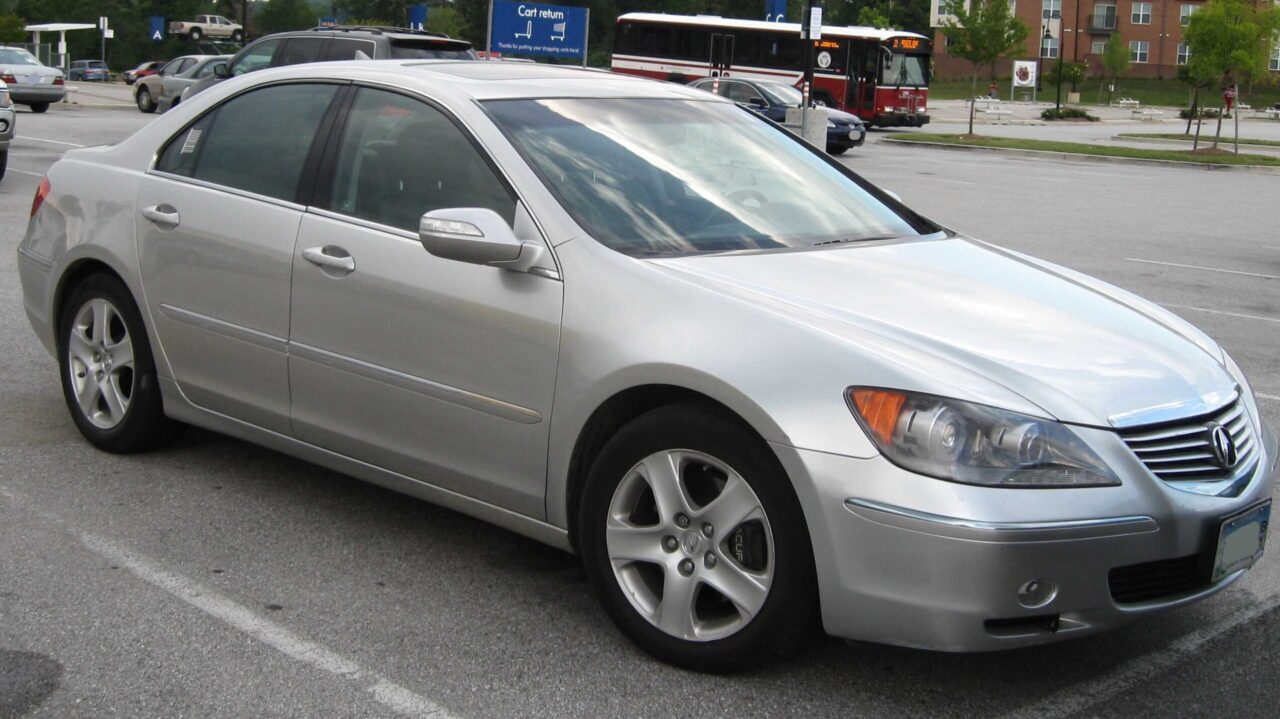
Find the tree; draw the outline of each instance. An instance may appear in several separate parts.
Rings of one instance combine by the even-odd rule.
[[[1224,90],[1236,86],[1233,78],[1246,77],[1265,79],[1269,77],[1268,64],[1272,47],[1280,30],[1280,9],[1270,2],[1256,3],[1246,0],[1211,0],[1192,15],[1183,37],[1191,54],[1188,63],[1190,76],[1199,82],[1217,82]],[[1222,111],[1220,110],[1217,130],[1214,141],[1215,149],[1220,141]],[[1235,149],[1237,155],[1239,150],[1237,141]]]
[[[468,31],[467,23],[461,13],[455,8],[448,6],[437,6],[429,9],[426,27],[427,31],[442,33],[454,38],[464,37]]]
[[[317,26],[318,16],[306,0],[272,0],[254,14],[254,26],[257,33],[262,35],[291,30],[304,29]]]
[[[862,26],[880,28],[886,28],[890,26],[890,20],[887,14],[881,9],[870,5],[862,7],[858,16],[857,24]]]
[[[1065,61],[1060,58],[1057,62],[1052,72],[1055,81],[1060,77],[1063,83],[1069,84],[1072,92],[1077,92],[1077,85],[1085,79],[1088,71],[1088,64],[1084,61]],[[1062,64],[1061,68],[1057,68],[1057,64]]]
[[[951,17],[944,21],[942,31],[949,41],[947,53],[970,61],[974,66],[969,118],[969,134],[973,134],[975,104],[971,99],[977,95],[977,69],[986,65],[994,74],[994,65],[998,60],[1015,55],[1022,49],[1029,32],[1028,28],[1018,19],[1010,14],[1009,0],[969,0],[967,7],[957,4],[951,7]]]
[[[16,15],[2,15],[0,18],[0,42],[19,43],[27,41],[28,37],[28,33],[23,29],[25,25],[24,21]]]
[[[1107,41],[1100,59],[1104,71],[1103,82],[1109,81],[1107,103],[1110,105],[1116,82],[1119,77],[1128,71],[1131,66],[1131,60],[1129,47],[1119,34],[1115,34]]]

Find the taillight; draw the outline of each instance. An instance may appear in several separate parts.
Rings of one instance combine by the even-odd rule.
[[[65,84],[64,79],[63,77],[59,76],[54,79],[53,84],[56,85],[63,85]]]
[[[41,206],[46,198],[51,193],[51,185],[48,177],[43,177],[37,187],[33,201],[30,215],[33,217]]]
[[[4,74],[0,76],[0,82],[3,82],[7,84],[17,84],[17,81],[14,75],[10,74]]]

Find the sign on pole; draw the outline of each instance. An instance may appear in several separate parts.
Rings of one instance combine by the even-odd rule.
[[[423,31],[427,22],[428,8],[424,5],[414,5],[409,7],[409,28],[412,30]]]
[[[808,26],[809,30],[808,37],[812,40],[819,40],[822,36],[822,26],[823,8],[820,6],[813,6],[810,10],[810,15],[808,19]]]
[[[491,48],[494,53],[531,56],[580,58],[585,64],[587,52],[588,12],[587,8],[528,3],[499,1],[493,3],[491,41]]]
[[[1037,65],[1036,61],[1014,61],[1013,66],[1013,87],[1032,87],[1036,86]]]
[[[772,22],[785,22],[787,11],[787,0],[766,0],[766,13],[765,20]]]
[[[162,16],[150,16],[149,38],[154,42],[163,42],[166,27],[165,24],[165,18]]]

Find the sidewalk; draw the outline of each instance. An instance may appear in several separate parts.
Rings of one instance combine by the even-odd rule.
[[[97,109],[136,109],[133,97],[133,88],[120,82],[92,82],[79,81],[67,84],[68,93],[65,100],[51,105],[52,110],[76,110],[88,108]]]

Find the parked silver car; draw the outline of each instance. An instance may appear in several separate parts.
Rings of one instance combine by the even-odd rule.
[[[0,47],[0,80],[8,86],[12,100],[16,103],[28,106],[33,113],[44,113],[51,103],[61,101],[66,95],[64,76],[61,70],[43,65],[29,52],[20,48]]]
[[[6,82],[0,81],[0,180],[4,177],[7,167],[9,146],[16,132],[16,115]]]
[[[156,74],[143,77],[137,80],[134,92],[136,105],[143,113],[163,112],[180,103],[185,96],[185,92],[200,79],[212,76],[216,66],[228,60],[230,55],[189,55],[175,58],[164,65]]]
[[[27,315],[58,364],[68,410],[86,439],[109,452],[133,452],[163,444],[184,422],[235,435],[470,514],[580,555],[605,609],[627,636],[661,659],[710,672],[750,666],[799,644],[816,624],[841,637],[945,650],[993,650],[1082,636],[1212,595],[1239,579],[1262,553],[1278,451],[1243,374],[1217,343],[1166,310],[1083,274],[947,231],[751,111],[697,89],[598,72],[529,64],[387,61],[304,65],[250,73],[199,94],[116,146],[70,150],[42,182],[18,257]]]

